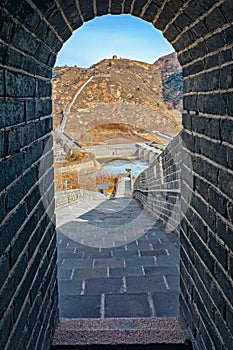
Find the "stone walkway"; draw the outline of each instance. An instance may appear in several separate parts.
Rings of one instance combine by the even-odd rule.
[[[172,234],[167,234],[163,229],[162,225],[155,222],[153,217],[143,209],[138,201],[129,197],[106,200],[83,201],[57,211],[58,260],[58,273],[60,297],[59,301],[60,317],[65,318],[99,318],[122,317],[173,317],[178,316],[179,277],[179,257],[178,238]]]

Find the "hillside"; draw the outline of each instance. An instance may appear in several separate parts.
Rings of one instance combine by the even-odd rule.
[[[180,130],[181,126],[180,110],[182,106],[182,94],[180,80],[181,69],[174,53],[151,64],[125,59],[106,59],[94,65],[88,69],[73,67],[58,67],[54,69],[53,84],[53,106],[54,128],[59,128],[66,108],[66,117],[63,121],[64,132],[78,141],[86,139],[85,144],[87,144],[89,139],[91,143],[96,142],[94,135],[98,135],[97,131],[106,129],[106,138],[109,131],[109,124],[119,125],[119,131],[125,124],[130,131],[136,131],[143,129],[150,132],[154,130],[175,134]],[[104,136],[100,141],[106,142]]]
[[[171,54],[164,56],[154,63],[156,65],[161,64],[161,74],[162,78],[163,94],[164,102],[171,108],[182,110],[183,106],[183,100],[182,102],[183,92],[183,76],[182,69],[177,59],[176,53],[175,52]]]

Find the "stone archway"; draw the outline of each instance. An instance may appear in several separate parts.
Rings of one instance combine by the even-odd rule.
[[[232,75],[233,11],[231,0],[123,0],[49,0],[45,2],[40,0],[23,0],[19,3],[12,0],[2,0],[0,7],[0,129],[0,170],[2,174],[0,184],[0,215],[2,222],[0,228],[0,264],[2,272],[0,278],[0,296],[1,300],[0,321],[1,336],[0,347],[8,349],[27,346],[34,349],[48,348],[56,323],[57,307],[56,258],[55,228],[50,219],[54,210],[53,196],[52,143],[44,157],[47,163],[47,171],[39,174],[39,166],[45,145],[51,138],[50,133],[52,128],[51,111],[51,76],[57,53],[73,31],[92,18],[109,13],[113,14],[130,13],[152,23],[157,28],[163,31],[164,35],[176,50],[184,73],[184,94],[183,137],[187,147],[186,152],[192,157],[193,165],[192,174],[184,156],[183,173],[194,177],[194,188],[190,189],[188,181],[183,181],[182,200],[185,204],[186,189],[193,191],[193,200],[182,224],[181,237],[181,312],[197,349],[213,347],[230,349],[232,342],[232,271],[233,267],[232,242],[232,148],[233,84]],[[45,181],[51,201],[48,214],[43,206],[39,183]]]

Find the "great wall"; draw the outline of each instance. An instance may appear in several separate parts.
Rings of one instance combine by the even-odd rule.
[[[182,138],[183,146],[179,177],[173,165],[169,153],[165,150],[159,163],[154,166],[164,180],[162,188],[153,180],[151,171],[145,172],[144,177],[150,177],[148,185],[141,176],[138,181],[135,195],[151,210],[155,209],[162,220],[167,220],[166,215],[177,200],[174,192],[168,193],[174,182],[180,183],[180,202],[182,219],[179,224],[180,244],[180,272],[179,319],[155,320],[152,334],[156,336],[156,330],[163,328],[162,334],[177,334],[176,340],[180,342],[181,328],[185,330],[194,350],[224,349],[231,350],[233,342],[233,284],[232,280],[233,260],[232,220],[233,166],[232,156],[233,104],[232,54],[233,34],[233,9],[231,0],[169,0],[134,0],[121,1],[117,0],[75,0],[59,1],[23,0],[19,3],[13,0],[3,0],[0,5],[1,14],[0,29],[0,109],[1,113],[0,124],[0,168],[1,174],[0,191],[0,265],[1,269],[0,280],[0,348],[5,350],[20,349],[50,350],[55,332],[57,337],[65,331],[75,343],[75,331],[78,327],[78,321],[68,321],[60,319],[59,327],[56,232],[54,222],[54,193],[53,176],[51,79],[57,53],[75,30],[94,17],[109,14],[117,15],[129,13],[153,24],[174,47],[183,70],[184,82],[184,105]],[[178,228],[179,217],[175,215],[172,223]],[[161,346],[161,338],[153,338],[156,346]],[[63,349],[62,336],[60,346],[54,345],[54,349]],[[143,341],[142,337],[136,337],[136,345]]]

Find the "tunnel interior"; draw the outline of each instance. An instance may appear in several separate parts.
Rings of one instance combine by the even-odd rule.
[[[181,223],[180,236],[181,249],[180,304],[180,314],[193,342],[194,349],[231,349],[233,341],[232,272],[233,267],[232,222],[232,192],[233,164],[232,160],[233,112],[233,54],[232,50],[233,36],[233,10],[231,0],[203,0],[199,1],[181,0],[64,0],[23,0],[19,3],[13,0],[3,0],[0,5],[0,170],[2,174],[0,184],[0,215],[1,219],[0,234],[0,296],[1,300],[0,319],[0,347],[4,349],[22,348],[33,349],[49,348],[58,319],[58,298],[56,260],[56,237],[54,221],[54,197],[53,178],[51,78],[56,56],[63,44],[77,28],[94,17],[109,14],[131,14],[151,23],[160,30],[176,51],[184,72],[184,105],[182,138],[185,145],[182,161],[181,209],[185,207],[190,190],[193,197]],[[41,170],[41,160],[47,165]],[[45,209],[44,200],[48,204]]]

